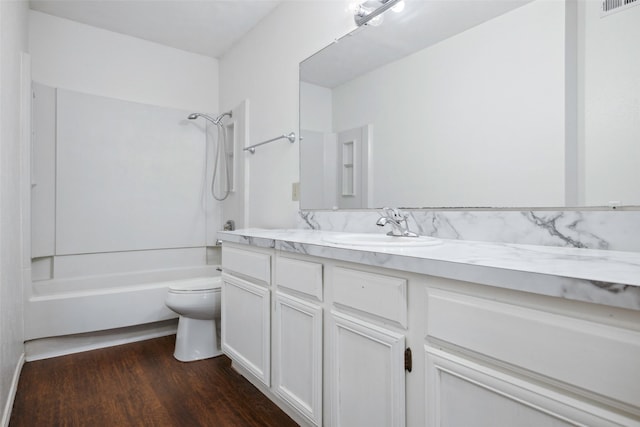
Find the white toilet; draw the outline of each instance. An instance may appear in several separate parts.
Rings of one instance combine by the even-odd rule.
[[[220,318],[221,285],[220,276],[201,279],[189,279],[170,285],[165,304],[180,316],[178,325],[174,355],[176,359],[185,362],[209,358],[222,354],[219,343],[217,325]]]

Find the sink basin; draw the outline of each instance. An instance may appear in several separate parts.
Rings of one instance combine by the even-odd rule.
[[[442,242],[438,239],[426,236],[414,237],[403,237],[391,236],[384,234],[354,233],[347,233],[343,234],[338,234],[324,237],[324,241],[328,243],[340,245],[355,246],[393,247],[417,247],[437,245]]]

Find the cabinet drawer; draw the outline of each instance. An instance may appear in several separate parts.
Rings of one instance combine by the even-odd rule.
[[[354,270],[340,267],[335,267],[333,277],[333,297],[336,304],[355,309],[383,318],[406,328],[407,324],[407,279]]]
[[[275,284],[279,287],[291,289],[306,294],[315,298],[319,301],[323,300],[322,275],[322,264],[283,257],[277,257],[275,263]]]
[[[270,266],[271,256],[267,254],[229,247],[223,247],[222,254],[222,267],[224,271],[236,273],[270,284]]]
[[[640,332],[491,300],[437,289],[428,289],[427,294],[427,339],[436,338],[492,358],[603,396],[637,407],[640,394],[640,370],[636,369],[640,356]]]

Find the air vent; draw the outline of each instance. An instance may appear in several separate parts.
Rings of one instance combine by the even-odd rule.
[[[640,0],[606,0],[602,2],[602,6],[601,17],[605,17],[615,13],[623,11],[629,8],[640,4]]]

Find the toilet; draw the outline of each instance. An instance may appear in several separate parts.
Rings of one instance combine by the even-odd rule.
[[[220,318],[221,284],[220,276],[211,278],[189,279],[171,284],[165,302],[166,306],[179,315],[179,320],[174,353],[174,357],[178,360],[186,362],[214,357],[222,354],[219,343],[217,325]]]

